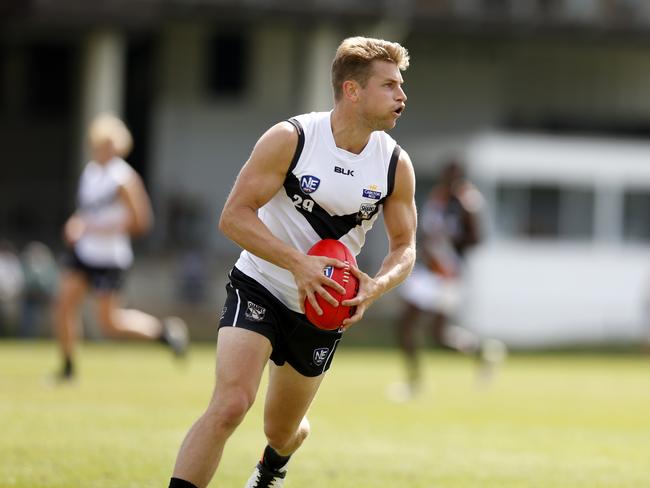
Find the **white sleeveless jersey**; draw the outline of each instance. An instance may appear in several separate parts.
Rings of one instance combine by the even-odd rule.
[[[274,235],[284,242],[305,253],[318,241],[325,238],[341,240],[356,257],[365,243],[365,234],[370,230],[377,218],[385,200],[393,190],[396,167],[400,149],[394,140],[382,130],[373,132],[367,145],[360,154],[354,154],[337,147],[332,133],[330,119],[331,112],[317,112],[298,116],[289,120],[295,127],[299,136],[298,144],[283,185],[276,195],[258,211],[258,216]],[[290,309],[300,312],[297,288],[293,275],[287,270],[262,259],[244,250],[234,266],[263,285],[276,297]]]
[[[134,174],[133,168],[121,158],[114,158],[104,165],[92,161],[87,164],[80,177],[78,193],[78,211],[84,220],[91,225],[123,228],[129,217],[128,209],[119,196],[119,187],[127,183]],[[133,254],[129,234],[124,231],[104,231],[94,232],[88,229],[75,244],[75,252],[84,263],[91,266],[127,268],[132,264]]]

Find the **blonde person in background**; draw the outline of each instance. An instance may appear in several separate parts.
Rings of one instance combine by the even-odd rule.
[[[56,334],[61,350],[63,362],[60,379],[69,380],[75,376],[74,354],[79,332],[79,315],[81,302],[91,289],[95,294],[97,319],[103,333],[110,338],[123,338],[165,342],[179,356],[185,352],[188,342],[187,329],[183,321],[175,317],[160,319],[138,310],[120,308],[120,291],[123,284],[125,271],[134,263],[130,237],[143,235],[151,228],[153,219],[150,201],[140,176],[124,159],[132,149],[132,135],[121,119],[109,114],[101,114],[90,123],[88,135],[92,158],[86,165],[80,177],[77,196],[77,209],[65,224],[63,233],[69,252],[65,260],[65,269],[62,273],[55,305],[55,320]]]

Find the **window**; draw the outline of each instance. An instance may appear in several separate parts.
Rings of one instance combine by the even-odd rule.
[[[221,33],[216,35],[208,42],[207,83],[209,91],[212,95],[238,97],[243,94],[247,86],[249,53],[249,47],[246,37],[240,33]]]
[[[592,189],[576,187],[564,187],[540,184],[506,183],[497,189],[497,212],[495,216],[496,230],[500,236],[514,237],[584,239],[592,237],[594,225],[594,194]]]
[[[36,45],[31,47],[28,52],[27,65],[27,105],[31,113],[41,115],[57,115],[65,114],[69,109],[72,103],[73,71],[73,50],[65,45],[47,45]]]
[[[627,191],[624,196],[624,209],[623,230],[624,240],[629,241],[641,241],[645,242],[650,241],[650,191],[635,190],[633,191]]]
[[[7,75],[6,62],[7,56],[5,47],[0,43],[0,113],[4,112],[7,108]]]

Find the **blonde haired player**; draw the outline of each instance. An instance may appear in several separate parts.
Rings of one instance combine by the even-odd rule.
[[[87,130],[92,158],[85,166],[80,177],[77,196],[77,209],[64,225],[64,239],[70,250],[65,260],[66,269],[62,274],[55,306],[55,328],[63,359],[63,367],[60,374],[61,379],[68,380],[73,378],[75,373],[74,355],[79,329],[79,307],[90,288],[95,292],[97,317],[103,333],[112,338],[130,338],[165,342],[179,355],[184,353],[188,342],[187,328],[181,319],[173,317],[162,320],[141,311],[120,308],[120,293],[125,271],[134,263],[130,237],[144,234],[150,229],[153,219],[149,198],[139,175],[123,158],[127,156],[133,145],[131,133],[121,119],[111,114],[101,114],[94,119]]]
[[[316,293],[336,307],[337,302],[324,288],[325,284],[342,292],[343,288],[322,273],[326,265],[345,267],[344,263],[335,259],[305,254],[321,238],[340,239],[356,256],[362,248],[366,234],[382,211],[389,244],[388,253],[374,278],[354,267],[350,268],[360,282],[358,297],[341,303],[356,307],[356,313],[344,322],[344,329],[359,321],[373,301],[403,280],[411,270],[415,256],[416,211],[414,201],[414,174],[410,158],[385,131],[393,129],[407,102],[401,72],[409,66],[408,52],[397,43],[362,37],[345,39],[338,48],[331,70],[335,99],[333,111],[304,114],[274,125],[260,138],[238,176],[221,215],[220,230],[244,249],[229,276],[228,293],[219,326],[216,362],[216,381],[213,396],[206,410],[189,431],[179,451],[170,488],[207,487],[218,466],[226,442],[253,403],[267,362],[270,370],[264,410],[264,432],[268,444],[245,487],[250,488],[279,488],[284,482],[289,458],[301,445],[311,430],[306,415],[343,335],[343,330],[325,331],[312,326],[304,316],[304,302],[307,298],[319,313]]]

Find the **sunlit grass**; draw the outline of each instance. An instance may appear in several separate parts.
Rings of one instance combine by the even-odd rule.
[[[394,403],[385,395],[388,386],[402,377],[402,363],[395,351],[341,349],[310,413],[313,433],[291,463],[286,488],[477,487],[580,487],[650,487],[650,357],[635,355],[513,355],[488,386],[477,384],[473,361],[446,353],[427,353],[425,387],[418,398],[403,404]],[[0,342],[0,487],[166,487],[178,448],[187,429],[204,408],[211,392],[214,364],[214,345],[195,346],[187,363],[176,363],[162,347],[130,344],[88,344],[80,350],[80,379],[75,385],[55,386],[48,380],[58,361],[53,343]],[[242,487],[264,446],[261,424],[261,404],[259,400],[228,445],[213,487]]]

